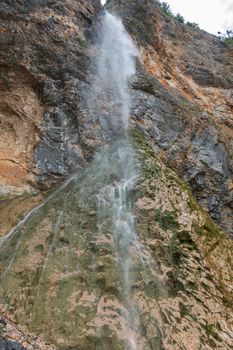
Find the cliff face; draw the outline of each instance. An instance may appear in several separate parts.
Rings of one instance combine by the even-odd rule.
[[[39,185],[46,188],[46,181],[52,182],[85,162],[85,152],[81,147],[80,124],[82,124],[82,114],[80,110],[80,90],[87,82],[87,72],[90,66],[89,59],[90,54],[91,34],[97,14],[100,10],[100,3],[96,1],[72,1],[56,1],[15,1],[4,1],[0,6],[0,29],[1,51],[0,55],[1,93],[0,110],[2,135],[1,140],[0,172],[1,180],[1,194],[30,192]]]
[[[1,141],[0,159],[1,221],[0,238],[5,236],[30,208],[45,202],[13,236],[0,247],[0,268],[1,278],[0,301],[5,307],[0,309],[0,337],[18,342],[28,349],[51,349],[55,348],[27,334],[26,329],[36,333],[59,349],[126,349],[133,331],[123,316],[127,314],[124,302],[119,296],[120,283],[115,271],[116,259],[111,231],[108,221],[101,236],[96,237],[98,226],[96,194],[102,179],[98,177],[99,164],[91,160],[98,149],[108,141],[103,118],[95,119],[96,111],[90,109],[88,101],[96,54],[96,43],[101,9],[100,1],[51,1],[5,1],[0,5],[0,78],[1,94],[0,101]],[[232,52],[217,38],[198,29],[189,27],[162,13],[156,1],[149,0],[143,1],[112,0],[107,2],[107,9],[121,16],[126,28],[139,47],[140,57],[137,63],[137,73],[131,84],[131,109],[130,124],[138,160],[141,165],[141,175],[132,197],[134,201],[143,258],[146,262],[146,269],[135,255],[132,276],[136,276],[132,298],[140,316],[140,330],[138,334],[138,349],[193,349],[231,349],[233,345],[232,304],[232,241],[228,236],[233,233],[232,211],[233,207],[233,77]],[[78,176],[52,194],[41,190],[51,188],[75,170]],[[113,163],[116,155],[114,142],[106,151]],[[14,345],[0,340],[3,349]],[[18,329],[13,319],[27,328]],[[108,174],[107,182],[112,181],[113,174]]]
[[[224,45],[221,40],[201,30],[189,27],[162,13],[156,1],[126,1],[109,1],[107,7],[121,16],[127,28],[136,40],[141,52],[141,64],[139,64],[138,77],[134,83],[132,117],[146,135],[152,140],[163,160],[191,185],[193,192],[198,200],[209,212],[212,217],[229,233],[233,233],[232,208],[233,192],[232,188],[233,150],[232,146],[233,108],[233,52]]]
[[[87,117],[87,94],[95,52],[92,45],[96,38],[98,23],[96,19],[101,7],[98,1],[68,1],[64,4],[51,1],[43,1],[36,4],[25,2],[5,2],[0,7],[2,51],[0,55],[1,77],[1,123],[2,127],[0,171],[2,194],[32,192],[39,187],[45,188],[58,181],[73,170],[85,166],[105,137],[97,131],[102,128]],[[232,165],[232,107],[232,50],[228,49],[219,39],[198,29],[190,28],[163,14],[156,1],[109,1],[107,7],[122,17],[128,31],[132,34],[140,49],[141,61],[138,65],[138,74],[133,84],[132,124],[136,124],[153,142],[164,161],[190,184],[197,199],[209,212],[213,218],[229,233],[233,232],[231,216],[233,194]]]

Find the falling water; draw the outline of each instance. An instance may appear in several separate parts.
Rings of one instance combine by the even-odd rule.
[[[118,134],[122,129],[127,130],[128,126],[128,119],[130,111],[129,107],[130,103],[128,89],[128,84],[130,79],[135,73],[135,58],[138,53],[131,38],[124,28],[121,20],[106,12],[103,18],[100,43],[98,49],[98,53],[95,76],[95,80],[92,89],[91,108],[94,108],[96,117],[100,120],[101,125],[106,133],[113,135]]]
[[[128,130],[130,110],[130,98],[128,90],[129,81],[135,73],[135,58],[138,53],[131,38],[125,29],[120,19],[106,12],[103,18],[102,27],[97,53],[96,68],[91,91],[89,95],[90,118],[95,120],[109,146],[98,154],[81,176],[76,174],[71,177],[57,190],[40,205],[29,212],[0,242],[0,267],[2,283],[0,290],[4,297],[20,264],[22,254],[31,261],[35,260],[34,251],[27,248],[30,240],[36,239],[48,231],[46,220],[53,221],[51,240],[47,240],[48,246],[44,253],[44,260],[41,261],[36,288],[32,290],[33,308],[24,311],[29,313],[37,328],[42,327],[52,301],[47,293],[49,286],[49,276],[55,270],[64,276],[78,275],[78,258],[72,249],[65,249],[61,258],[59,254],[59,238],[63,237],[63,230],[65,230],[71,246],[78,247],[89,243],[85,235],[76,235],[80,228],[79,220],[81,220],[80,209],[84,212],[92,210],[97,212],[97,233],[87,230],[92,235],[98,237],[110,237],[114,244],[116,277],[115,286],[120,300],[123,305],[121,317],[125,319],[126,336],[128,343],[124,346],[128,350],[138,350],[143,348],[138,342],[140,326],[139,317],[134,300],[133,287],[137,281],[136,262],[143,262],[141,250],[135,227],[135,221],[133,203],[133,193],[139,171],[137,160]],[[61,295],[61,311],[58,317],[53,319],[54,324],[60,321],[64,327],[64,317],[70,318],[66,307],[62,306],[68,299]],[[79,289],[75,284],[74,288]]]
[[[140,247],[135,229],[135,219],[133,213],[131,196],[138,173],[135,155],[128,133],[128,122],[130,111],[130,98],[128,90],[129,79],[135,74],[135,58],[138,53],[131,38],[125,29],[121,20],[106,12],[103,19],[99,52],[97,63],[96,75],[93,90],[93,99],[90,99],[94,105],[97,112],[97,117],[106,134],[113,138],[117,138],[114,162],[112,165],[109,157],[101,157],[103,177],[110,172],[110,167],[113,175],[112,183],[104,185],[98,193],[98,219],[99,235],[102,235],[102,229],[105,225],[105,221],[109,220],[107,213],[111,212],[112,228],[116,258],[116,268],[121,287],[120,293],[125,305],[127,309],[127,317],[128,324],[131,329],[131,336],[129,336],[127,349],[137,349],[137,344],[136,334],[138,330],[138,317],[136,308],[132,301],[132,286],[134,282],[133,265],[133,255],[140,255]]]

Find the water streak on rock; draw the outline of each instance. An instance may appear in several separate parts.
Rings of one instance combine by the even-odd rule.
[[[93,97],[92,101],[97,105],[98,117],[102,119],[102,124],[107,133],[112,136],[120,135],[118,141],[113,165],[109,157],[101,157],[101,167],[104,178],[111,170],[113,175],[112,183],[103,185],[98,194],[98,216],[99,220],[98,225],[99,229],[98,236],[102,235],[102,228],[108,226],[104,223],[111,218],[112,226],[112,231],[116,260],[116,265],[120,294],[124,301],[127,311],[126,316],[131,335],[128,340],[127,349],[137,349],[136,333],[139,322],[136,308],[132,301],[131,290],[132,284],[134,283],[133,262],[134,255],[140,255],[140,246],[135,229],[135,219],[133,214],[131,193],[137,177],[137,169],[133,146],[132,145],[127,131],[128,127],[128,119],[130,111],[130,97],[128,91],[128,84],[130,79],[135,73],[135,57],[138,53],[131,38],[124,28],[121,20],[106,12],[103,19],[100,45],[99,50],[100,54],[97,60],[97,65],[96,76],[93,88]]]

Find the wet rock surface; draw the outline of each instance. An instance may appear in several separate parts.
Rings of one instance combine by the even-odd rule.
[[[80,178],[73,179],[69,184],[54,195],[5,245],[0,258],[0,271],[4,278],[1,283],[0,297],[18,323],[23,324],[31,331],[42,336],[60,349],[68,348],[89,349],[130,349],[130,340],[135,331],[127,320],[128,306],[121,296],[122,282],[119,278],[112,229],[108,211],[98,212],[97,194],[103,183],[110,184],[112,180],[112,171],[102,176],[102,162],[100,157],[90,164]],[[219,230],[208,215],[195,201],[188,186],[158,159],[141,132],[136,131],[133,135],[137,149],[137,156],[141,166],[140,177],[132,194],[135,205],[134,213],[137,218],[137,231],[140,238],[140,258],[137,250],[132,249],[133,263],[129,272],[129,278],[133,282],[131,300],[140,316],[140,325],[137,331],[137,342],[139,350],[176,349],[215,349],[230,350],[233,344],[232,329],[232,240]],[[117,159],[117,145],[113,143],[105,153],[112,161]],[[98,215],[106,217],[98,234]],[[12,260],[11,251],[16,252]]]

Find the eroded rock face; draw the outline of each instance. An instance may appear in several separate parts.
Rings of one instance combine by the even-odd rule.
[[[38,128],[43,119],[43,109],[35,89],[36,83],[31,74],[21,67],[17,67],[11,68],[4,65],[0,67],[0,83],[1,87],[0,108],[1,137],[0,144],[0,195],[14,194],[18,195],[32,190],[31,184],[35,181],[34,147],[38,141],[37,136],[38,132]]]
[[[0,110],[2,136],[1,141],[0,168],[1,194],[28,192],[39,185],[46,188],[48,182],[52,183],[76,168],[81,166],[85,161],[85,151],[81,146],[83,142],[80,132],[80,127],[82,123],[83,113],[80,109],[80,91],[87,82],[87,73],[90,67],[91,39],[94,23],[101,8],[99,1],[59,1],[40,1],[35,3],[26,1],[4,1],[0,6],[0,39],[1,43],[0,64],[1,91]]]
[[[2,281],[0,292],[1,298],[19,323],[24,324],[33,332],[40,334],[60,349],[70,348],[77,349],[131,349],[130,339],[136,339],[139,350],[162,349],[231,349],[233,344],[231,311],[232,307],[232,241],[219,231],[208,215],[197,205],[187,185],[157,159],[154,152],[140,132],[134,132],[134,137],[137,147],[137,156],[141,166],[141,175],[133,194],[137,224],[137,229],[140,239],[140,253],[132,246],[133,263],[129,275],[132,285],[131,303],[136,309],[139,316],[137,332],[127,320],[129,306],[121,296],[122,282],[119,278],[110,216],[107,212],[101,213],[107,217],[98,235],[98,188],[112,182],[112,173],[106,173],[104,179],[100,178],[102,162],[95,160],[79,178],[74,178],[66,187],[55,193],[47,203],[5,244],[0,259]],[[115,159],[116,148],[114,144],[106,151],[110,158]]]
[[[15,323],[10,312],[5,309],[1,304],[0,307],[0,349],[3,350],[56,350],[56,347],[48,343],[43,342],[42,340],[34,335],[28,333],[25,328]]]
[[[112,0],[107,2],[107,8],[121,16],[127,29],[131,32],[140,49],[141,55],[141,61],[138,68],[138,75],[133,83],[133,89],[132,118],[148,138],[152,140],[166,163],[188,182],[189,182],[198,201],[206,207],[212,217],[229,233],[233,233],[232,211],[233,151],[232,145],[233,127],[233,77],[232,50],[228,49],[220,39],[201,30],[189,27],[162,13],[157,2],[151,0],[143,1],[137,0],[132,2]]]

